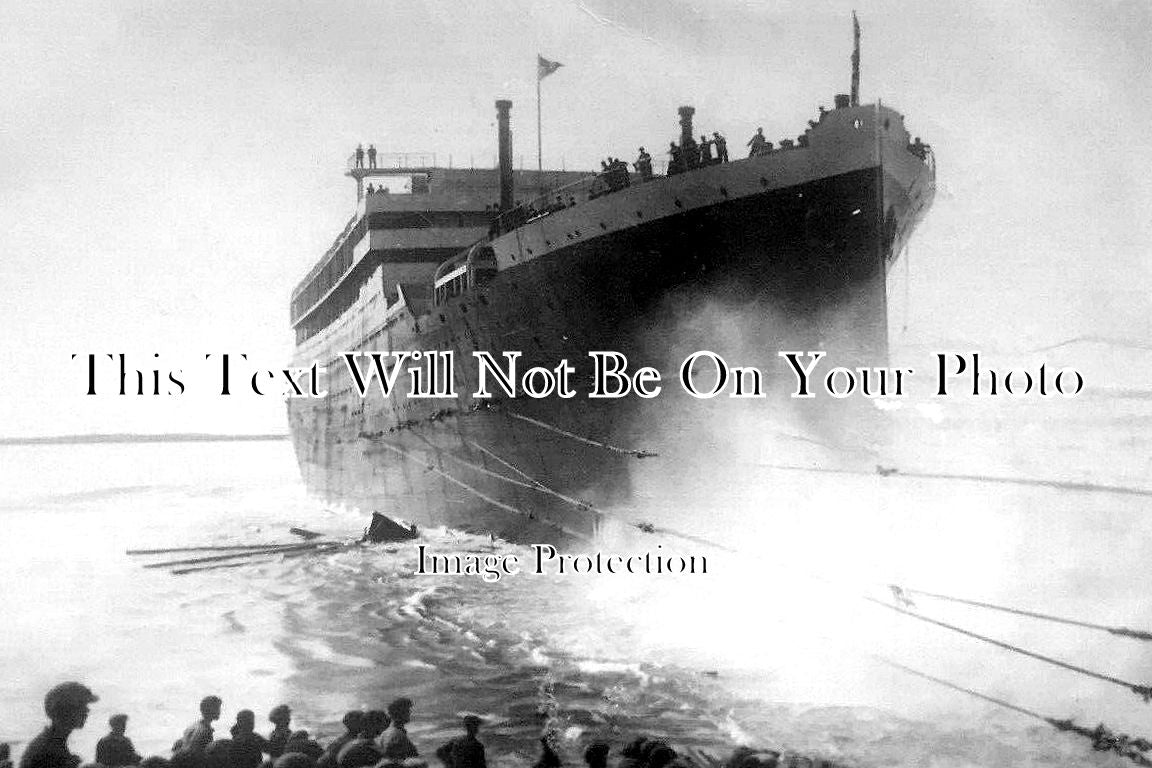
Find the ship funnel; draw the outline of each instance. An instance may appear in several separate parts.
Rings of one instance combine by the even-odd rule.
[[[693,121],[693,117],[695,110],[693,106],[681,106],[678,110],[680,118],[681,133],[680,142],[681,147],[694,143]]]
[[[512,157],[512,140],[510,126],[510,110],[513,103],[509,100],[496,100],[498,126],[500,210],[507,211],[513,209],[514,199],[514,189]]]

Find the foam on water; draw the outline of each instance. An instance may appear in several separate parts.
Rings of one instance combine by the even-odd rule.
[[[304,495],[288,443],[0,447],[2,517],[11,546],[0,564],[0,613],[6,621],[0,644],[0,740],[24,741],[40,728],[42,692],[60,679],[85,679],[101,696],[87,728],[72,739],[78,752],[90,756],[108,714],[124,710],[139,749],[162,754],[194,716],[198,698],[212,691],[225,699],[224,728],[242,706],[261,712],[282,701],[292,705],[298,725],[324,737],[336,734],[343,711],[407,695],[417,701],[412,736],[426,753],[457,730],[461,712],[486,713],[485,739],[495,766],[533,760],[542,729],[556,732],[566,759],[576,764],[587,740],[607,736],[618,744],[638,733],[657,733],[682,746],[722,755],[736,743],[789,748],[863,765],[1122,765],[1073,737],[870,663],[865,654],[874,651],[1044,712],[1142,733],[1147,712],[1130,694],[953,636],[858,601],[858,592],[893,582],[1136,627],[1152,626],[1142,578],[1151,540],[1141,498],[941,479],[809,474],[748,468],[767,459],[832,461],[827,435],[802,451],[792,439],[741,442],[723,455],[732,484],[709,462],[661,449],[679,477],[670,479],[652,462],[637,479],[638,503],[628,515],[727,544],[738,556],[681,539],[648,537],[620,525],[599,548],[627,554],[655,547],[707,554],[710,575],[672,578],[526,576],[490,584],[468,577],[416,577],[411,547],[378,546],[174,577],[123,554],[126,548],[287,540],[290,525],[354,538],[366,522],[357,511],[326,508]],[[1021,403],[1014,410],[940,402],[888,409],[906,436],[885,461],[930,472],[1008,474],[1130,486],[1146,475],[1152,401],[1096,396],[1067,409]],[[933,603],[931,615],[1138,681],[1152,661],[1147,645]],[[510,543],[434,528],[420,538],[434,551],[528,552]],[[940,433],[977,432],[980,440],[943,442]]]

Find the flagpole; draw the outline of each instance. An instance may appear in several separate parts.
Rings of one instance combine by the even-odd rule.
[[[542,130],[541,107],[541,79],[538,71],[537,86],[537,122],[538,144],[538,184],[542,179]]]

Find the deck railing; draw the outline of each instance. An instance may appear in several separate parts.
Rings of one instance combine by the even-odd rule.
[[[356,173],[363,172],[368,175],[375,170],[397,170],[435,167],[437,159],[436,153],[422,152],[405,153],[387,152],[380,152],[376,154],[375,168],[373,167],[366,149],[362,159],[359,163],[356,152],[351,153],[347,159],[346,168],[349,173]]]

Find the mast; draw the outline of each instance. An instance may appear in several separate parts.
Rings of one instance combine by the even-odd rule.
[[[850,106],[859,106],[860,51],[860,28],[855,11],[853,11],[854,48],[851,59],[852,67],[852,73],[850,97]]]
[[[542,176],[542,144],[541,91],[541,77],[538,76],[537,83],[537,137],[538,159],[538,185]]]

